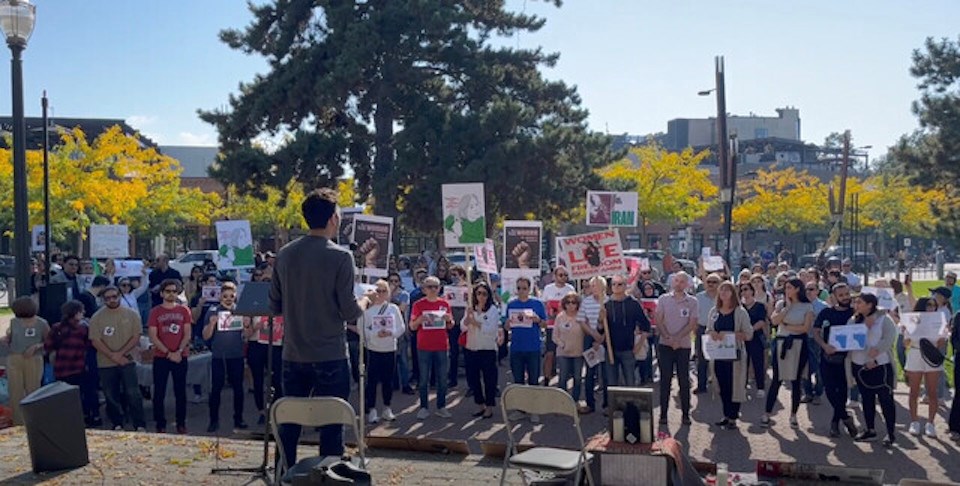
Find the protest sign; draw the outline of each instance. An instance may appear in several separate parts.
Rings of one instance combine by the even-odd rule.
[[[893,289],[889,288],[865,287],[867,286],[861,288],[861,294],[868,293],[875,295],[878,299],[878,303],[877,308],[885,310],[890,310],[897,309],[899,306],[894,295]]]
[[[510,322],[510,326],[514,328],[529,328],[533,326],[536,313],[531,309],[510,309],[509,311],[508,318]]]
[[[492,239],[487,238],[482,246],[478,246],[474,247],[476,265],[478,270],[485,273],[492,274],[497,273],[497,265],[494,244]]]
[[[715,340],[706,334],[702,340],[702,349],[704,356],[708,361],[721,360],[737,360],[737,350],[735,333],[721,333],[721,340]]]
[[[587,212],[587,225],[598,226],[609,226],[632,227],[637,226],[638,196],[637,192],[622,192],[588,191],[586,204]]]
[[[583,352],[583,357],[588,367],[591,368],[595,367],[597,364],[605,362],[605,356],[606,352],[603,346],[595,348],[591,347],[587,349]]]
[[[829,337],[828,344],[840,351],[849,351],[862,350],[866,348],[867,329],[864,324],[849,324],[838,326],[829,326]]]
[[[348,208],[341,208],[341,220],[338,238],[338,244],[349,249],[350,243],[354,242],[353,237],[353,221],[355,216],[362,213],[363,207],[350,207]]]
[[[514,270],[518,273],[530,277],[539,276],[541,271],[542,221],[504,221],[503,262],[504,273]]]
[[[704,270],[709,272],[720,271],[724,270],[725,265],[722,256],[709,256],[704,258],[703,262]]]
[[[252,236],[249,221],[245,220],[230,220],[215,222],[218,246],[218,254],[217,269],[222,270],[230,270],[248,268],[253,268],[255,264]]]
[[[243,329],[243,316],[233,316],[230,312],[222,311],[218,313],[218,322],[217,331],[239,331]]]
[[[427,318],[422,327],[425,329],[446,329],[446,324],[445,318],[446,312],[444,311],[426,311],[423,315]]]
[[[273,338],[272,343],[275,345],[281,345],[283,340],[283,329],[284,329],[282,316],[274,316],[273,333]],[[262,327],[258,334],[258,342],[262,344],[270,344],[269,325],[269,317],[265,316],[259,317],[259,321]]]
[[[77,283],[81,291],[89,290],[92,285],[93,280],[97,276],[90,274],[77,274],[76,279]]]
[[[208,302],[219,302],[220,298],[221,288],[216,285],[211,286],[203,286],[201,290],[201,296]]]
[[[43,225],[35,225],[32,227],[31,240],[31,251],[36,253],[37,252],[43,252],[45,249],[45,230]]]
[[[468,184],[442,184],[442,203],[444,246],[448,248],[465,247],[484,244],[486,236],[484,185],[480,183],[472,183]]]
[[[130,278],[135,277],[143,277],[144,262],[140,260],[114,260],[116,271],[115,273],[116,277],[126,277]]]
[[[362,271],[367,275],[379,277],[386,277],[388,273],[388,265],[390,244],[392,237],[393,219],[388,217],[357,214],[353,217],[353,232],[351,236],[351,241],[355,242],[357,246],[355,252],[359,257],[359,261],[364,267]]]
[[[907,312],[901,314],[901,325],[904,326],[907,336],[913,340],[918,340],[924,338],[934,341],[946,335],[947,323],[944,314],[940,312]]]
[[[448,285],[443,287],[443,298],[453,307],[464,308],[468,306],[469,298],[470,288],[466,286],[452,286]]]
[[[615,228],[596,232],[572,236],[558,237],[560,252],[572,279],[587,279],[598,276],[626,275],[626,260],[622,254],[622,245],[618,229]]]
[[[126,225],[109,225],[91,224],[90,229],[90,256],[93,258],[123,258],[129,256],[129,242],[128,229]]]
[[[394,328],[394,316],[389,314],[385,314],[381,315],[374,315],[371,320],[368,329],[374,332],[387,331],[393,334]]]

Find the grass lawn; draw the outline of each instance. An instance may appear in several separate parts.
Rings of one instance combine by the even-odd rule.
[[[0,316],[8,315],[12,315],[13,314],[12,310],[8,307],[0,307]]]

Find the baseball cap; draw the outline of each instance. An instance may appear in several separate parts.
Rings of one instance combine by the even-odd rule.
[[[931,294],[938,294],[942,296],[947,299],[950,299],[952,295],[952,290],[946,287],[941,286],[931,290]]]

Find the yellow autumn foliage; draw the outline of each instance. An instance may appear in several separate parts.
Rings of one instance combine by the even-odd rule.
[[[792,167],[782,169],[772,168],[757,170],[756,176],[752,179],[738,181],[736,197],[737,202],[733,210],[733,228],[737,231],[763,229],[790,233],[825,228],[829,220],[828,187],[817,178],[804,171],[798,171]]]

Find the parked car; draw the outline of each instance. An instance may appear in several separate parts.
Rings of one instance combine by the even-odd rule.
[[[186,253],[175,260],[170,260],[169,266],[178,271],[181,275],[185,277],[189,275],[193,267],[197,265],[202,265],[207,261],[211,261],[216,262],[218,258],[218,250],[193,250]]]
[[[660,250],[634,249],[623,250],[623,256],[648,259],[650,265],[663,280],[665,273],[663,267],[663,260],[664,252]],[[690,275],[696,277],[697,263],[692,260],[674,257],[674,260],[680,262],[684,270]]]

